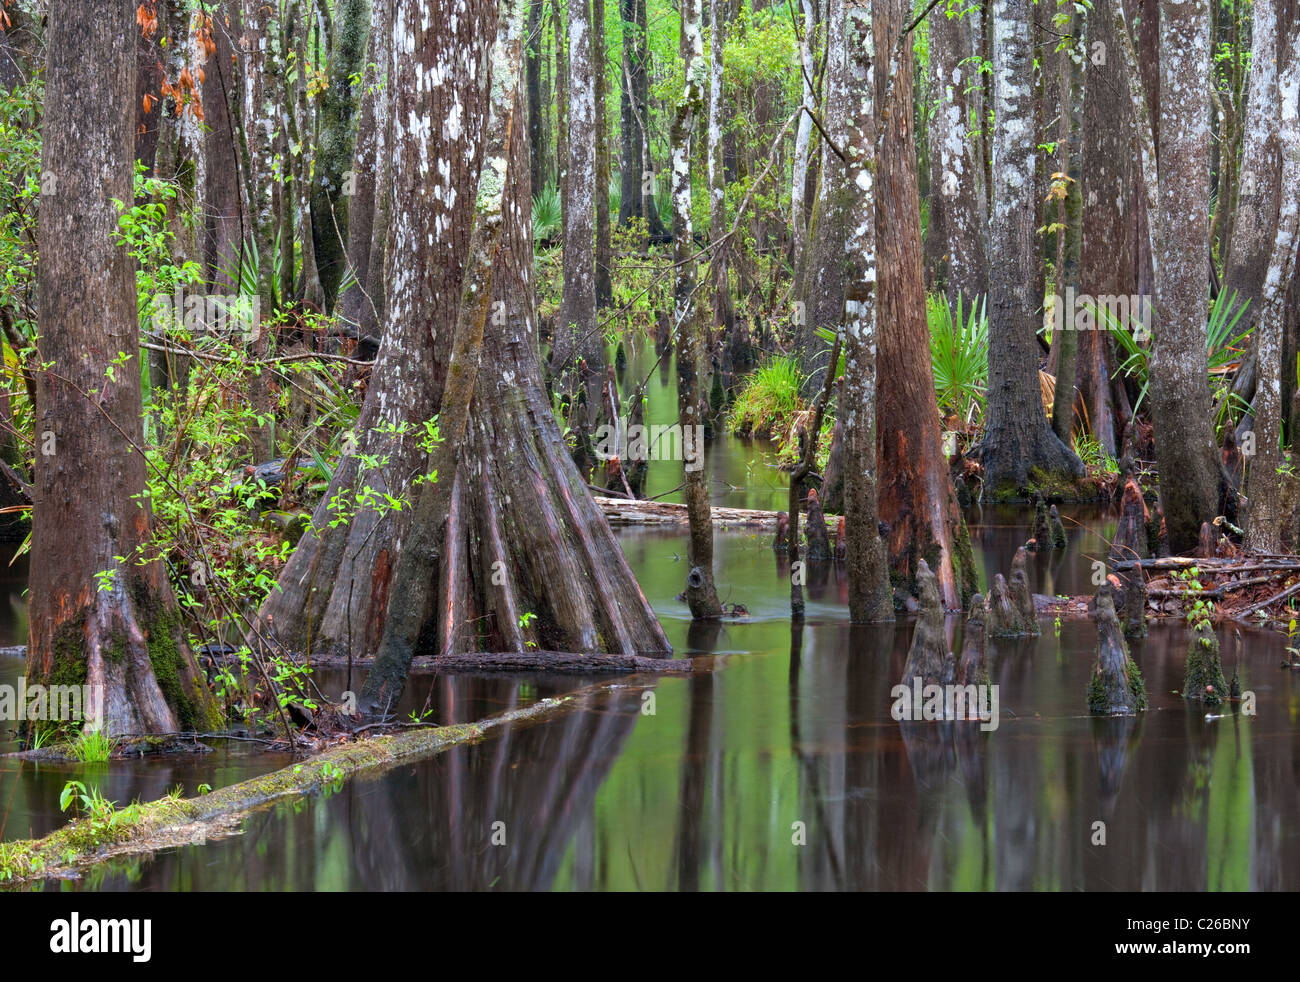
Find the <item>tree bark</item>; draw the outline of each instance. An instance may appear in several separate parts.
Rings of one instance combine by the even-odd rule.
[[[349,171],[352,167],[357,136],[357,116],[364,89],[350,80],[355,76],[365,77],[363,72],[371,19],[371,0],[337,0],[334,11],[334,34],[330,41],[328,61],[329,84],[321,101],[315,143],[315,172],[311,187],[311,235],[326,311],[332,311],[346,267],[349,232]]]
[[[610,306],[613,300],[612,273],[613,256],[611,242],[610,195],[611,182],[608,113],[608,92],[605,17],[605,0],[592,0],[592,75],[594,79],[594,112],[595,156],[594,179],[595,215],[595,301],[598,309]]]
[[[977,296],[988,293],[988,198],[976,129],[983,123],[975,114],[975,97],[981,79],[971,60],[975,53],[972,26],[975,10],[959,12],[941,4],[930,15],[931,80],[938,106],[929,124],[930,209],[926,243],[927,278],[932,289],[943,292],[953,307],[961,296],[967,310]]]
[[[1079,293],[1090,296],[1132,297],[1137,293],[1138,173],[1133,158],[1133,116],[1111,8],[1115,0],[1095,0],[1092,14],[1087,19],[1087,35],[1082,149],[1080,257]],[[1094,330],[1079,333],[1076,384],[1089,429],[1113,459],[1120,455],[1119,435],[1123,424],[1117,423],[1112,384],[1115,361],[1110,334],[1094,323]]]
[[[133,200],[134,106],[121,95],[135,91],[134,7],[115,0],[87,0],[79,5],[55,4],[49,20],[42,173],[49,176],[41,203],[38,359],[45,368],[36,375],[37,453],[34,466],[32,546],[41,561],[32,564],[27,675],[44,684],[91,686],[86,725],[113,735],[158,733],[220,725],[216,707],[186,640],[163,562],[151,551],[152,516],[147,501],[140,384],[136,288],[132,259],[114,240],[119,218],[112,200]]]
[[[828,359],[828,345],[817,333],[818,328],[838,329],[844,314],[846,279],[853,256],[845,251],[851,224],[862,219],[850,206],[855,192],[846,180],[846,165],[829,146],[822,155],[817,198],[814,204],[810,240],[796,290],[797,299],[803,303],[802,317],[797,319],[795,341],[804,375],[803,394],[806,399],[822,387]],[[827,12],[827,56],[823,123],[841,151],[850,137],[850,113],[854,111],[848,90],[852,83],[849,51],[846,46],[846,0],[829,0]],[[874,143],[866,151],[874,157]]]
[[[807,181],[812,120],[810,113],[816,111],[813,78],[815,68],[812,51],[813,35],[815,27],[815,11],[813,0],[800,0],[803,21],[799,47],[800,73],[804,111],[801,115],[797,128],[792,168],[791,201],[791,228],[792,232],[791,263],[794,269],[799,269],[803,260],[807,239],[807,216],[805,212],[805,194]]]
[[[1300,186],[1300,28],[1288,38],[1289,59],[1278,86],[1280,109],[1277,137],[1282,158],[1281,187],[1291,190],[1281,204],[1273,248],[1261,292],[1262,306],[1259,316],[1257,351],[1258,382],[1253,409],[1256,454],[1250,461],[1246,495],[1249,505],[1246,545],[1259,552],[1278,552],[1281,548],[1281,490],[1278,472],[1281,462],[1282,385],[1290,379],[1289,365],[1283,362],[1287,288],[1294,276],[1297,244],[1300,239],[1300,203],[1294,194]]]
[[[1033,134],[1033,61],[1030,8],[1028,0],[995,0],[993,7],[993,49],[995,114],[992,229],[992,254],[999,257],[990,274],[989,375],[985,433],[981,449],[986,492],[995,498],[1022,495],[1030,486],[1082,477],[1083,463],[1053,432],[1042,407],[1038,370],[1039,350],[1036,338],[1036,317],[1041,295],[1035,291],[1037,238],[1034,223],[1035,154]]]
[[[692,140],[704,106],[703,81],[707,72],[703,54],[700,20],[700,0],[681,0],[681,48],[685,69],[685,86],[677,105],[672,134],[672,182],[674,261],[677,267],[674,289],[674,318],[678,387],[678,413],[683,445],[694,452],[684,454],[683,496],[690,516],[690,536],[688,544],[688,573],[685,596],[694,620],[718,618],[722,613],[715,589],[713,569],[713,534],[708,487],[705,478],[703,433],[704,380],[703,371],[703,326],[695,296],[697,286],[691,212]]]
[[[840,10],[844,20],[830,28],[839,34],[844,65],[844,106],[850,111],[845,123],[844,208],[855,217],[845,243],[846,293],[843,315],[844,328],[845,376],[838,418],[843,421],[847,452],[844,495],[850,619],[854,624],[893,620],[894,612],[886,550],[878,531],[876,460],[877,323],[875,314],[876,254],[875,204],[872,175],[876,153],[875,98],[873,68],[874,42],[868,8],[847,1]]]
[[[1202,523],[1212,521],[1225,498],[1235,520],[1235,499],[1214,442],[1206,357],[1208,223],[1208,93],[1204,82],[1209,63],[1209,14],[1205,2],[1167,3],[1161,5],[1159,125],[1153,129],[1130,36],[1120,9],[1115,10],[1117,36],[1126,62],[1145,187],[1155,285],[1155,320],[1150,367],[1150,385],[1161,503],[1170,546],[1175,554],[1196,547]]]
[[[531,194],[527,138],[522,125],[523,94],[519,91],[521,0],[504,0],[493,64],[493,105],[479,198],[478,222],[465,281],[455,345],[463,373],[449,377],[441,416],[449,427],[431,462],[440,479],[422,488],[412,535],[398,562],[385,629],[375,665],[362,693],[362,705],[385,712],[400,694],[411,659],[422,641],[442,657],[486,651],[525,653],[540,650],[630,656],[671,650],[596,504],[581,483],[555,423],[542,383],[532,296]]]
[[[975,588],[969,543],[947,472],[934,391],[924,289],[915,144],[912,122],[913,53],[909,34],[900,45],[899,35],[910,18],[910,6],[902,0],[877,0],[872,4],[874,41],[879,70],[875,72],[877,132],[875,223],[878,253],[877,322],[883,326],[879,334],[878,472],[881,478],[879,500],[881,518],[889,525],[888,546],[892,571],[912,590],[919,560],[924,557],[937,578],[944,605],[955,610]]]
[[[390,81],[393,90],[392,221],[389,229],[387,319],[376,362],[348,453],[340,462],[306,533],[282,572],[278,587],[261,608],[262,627],[292,651],[337,650],[372,653],[383,632],[392,573],[409,526],[410,507],[385,507],[386,500],[405,501],[428,456],[422,449],[423,424],[439,413],[470,237],[486,119],[488,72],[463,58],[466,51],[488,51],[495,33],[496,11],[490,0],[471,0],[453,27],[437,15],[433,0],[394,0]],[[448,80],[440,86],[420,85],[416,80],[431,73]]]

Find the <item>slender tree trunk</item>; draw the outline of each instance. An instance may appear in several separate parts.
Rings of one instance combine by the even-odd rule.
[[[315,170],[311,188],[311,233],[316,263],[327,311],[332,311],[346,267],[349,232],[349,188],[357,176],[352,169],[357,131],[357,115],[361,105],[363,85],[351,82],[354,77],[364,78],[363,71],[371,20],[371,0],[336,0],[328,60],[328,86],[321,101],[315,144]]]
[[[868,8],[849,1],[831,15],[844,20],[830,25],[832,39],[838,37],[842,61],[843,104],[847,112],[844,148],[849,159],[844,168],[844,205],[856,218],[846,238],[844,329],[845,374],[840,411],[848,452],[845,479],[845,517],[850,619],[854,624],[894,619],[887,553],[878,531],[876,460],[876,369],[875,264],[875,207],[872,172],[876,154],[875,100],[873,71],[874,41]],[[830,160],[828,156],[823,162],[823,175]]]
[[[204,139],[205,166],[202,197],[203,229],[202,251],[205,280],[218,285],[233,286],[233,277],[224,276],[220,270],[237,270],[247,219],[241,207],[240,159],[238,151],[239,136],[231,106],[239,97],[238,78],[232,64],[233,40],[241,33],[237,0],[223,0],[210,17],[210,34],[214,48],[203,80],[203,103],[207,126]]]
[[[603,417],[606,356],[604,336],[599,327],[597,312],[597,264],[594,246],[597,212],[597,122],[595,68],[593,60],[593,28],[589,0],[569,0],[569,88],[567,157],[565,183],[566,196],[563,256],[563,292],[555,327],[551,361],[552,373],[569,378],[566,388],[570,395],[568,422],[579,438],[575,454],[580,472],[589,475],[596,461],[590,447]]]
[[[948,474],[934,392],[925,301],[916,162],[912,109],[913,57],[910,35],[900,46],[897,39],[910,18],[910,5],[902,0],[876,0],[872,6],[876,56],[877,189],[875,220],[878,258],[877,323],[882,325],[878,335],[878,437],[879,509],[889,528],[888,550],[892,569],[911,590],[920,559],[925,559],[938,578],[944,605],[955,610],[975,588],[969,542]]]
[[[1139,176],[1133,160],[1133,114],[1115,31],[1112,6],[1117,0],[1095,0],[1092,13],[1087,19],[1087,55],[1082,133],[1081,218],[1079,293],[1090,296],[1133,297],[1137,292],[1136,262],[1138,225],[1137,202]],[[1112,375],[1116,364],[1110,334],[1105,330],[1080,331],[1075,385],[1091,432],[1113,458],[1120,456],[1119,431],[1112,391]]]
[[[537,192],[546,186],[546,161],[545,124],[542,97],[542,11],[546,0],[529,0],[525,41],[525,84],[528,113],[528,129],[530,148],[531,187]]]
[[[382,263],[382,249],[377,255],[372,251],[377,207],[377,181],[381,166],[380,154],[384,132],[379,112],[383,104],[383,52],[387,46],[388,30],[385,12],[388,0],[379,0],[372,11],[371,28],[360,84],[361,111],[356,134],[350,180],[345,180],[343,191],[348,198],[347,251],[346,262],[354,282],[339,295],[336,309],[342,322],[355,328],[359,327],[365,307],[373,304],[368,292],[371,261]]]
[[[1300,203],[1294,195],[1300,187],[1300,28],[1288,38],[1289,59],[1279,83],[1280,115],[1277,135],[1282,157],[1281,186],[1291,190],[1281,207],[1272,253],[1262,291],[1263,306],[1259,316],[1257,355],[1259,380],[1253,409],[1256,453],[1250,462],[1246,497],[1249,502],[1247,545],[1260,552],[1280,552],[1283,520],[1280,482],[1277,475],[1281,462],[1282,385],[1290,383],[1289,363],[1283,363],[1287,289],[1294,277],[1297,243],[1300,239]]]
[[[845,164],[833,149],[827,147],[822,157],[817,200],[814,205],[810,240],[795,296],[803,303],[802,316],[796,320],[795,342],[804,374],[803,393],[806,398],[822,388],[829,350],[825,340],[816,333],[818,328],[838,329],[844,314],[846,276],[851,258],[845,251],[851,224],[864,220],[851,207],[854,193],[847,183]],[[850,104],[851,68],[845,37],[846,25],[845,0],[829,0],[827,14],[827,59],[823,122],[841,151],[850,135],[849,113],[855,108]]]
[[[981,77],[971,60],[975,53],[972,25],[978,13],[972,9],[960,12],[941,3],[930,15],[931,78],[938,106],[929,126],[930,205],[926,247],[927,278],[933,289],[942,291],[952,305],[962,296],[966,310],[975,298],[988,293],[988,203],[979,143],[972,132],[982,125],[975,108]]]
[[[710,60],[706,159],[709,192],[710,242],[719,243],[726,233],[726,181],[723,157],[722,123],[723,113],[725,48],[727,33],[728,0],[710,0]],[[730,287],[727,244],[722,244],[711,256],[711,268],[713,272],[713,322],[729,339],[734,326],[734,310]]]
[[[1060,74],[1061,106],[1058,118],[1058,173],[1065,175],[1063,196],[1057,200],[1057,244],[1056,293],[1058,298],[1064,298],[1069,286],[1077,289],[1080,263],[1081,175],[1080,117],[1082,106],[1082,67],[1071,57],[1068,48],[1058,52],[1058,69]],[[1056,349],[1056,375],[1052,419],[1052,429],[1064,445],[1070,448],[1075,414],[1079,335],[1065,319],[1063,311],[1060,333],[1054,332],[1053,343]],[[1081,38],[1084,33],[1083,15],[1073,10],[1070,14],[1070,34]]]
[[[592,73],[594,80],[594,117],[595,151],[594,187],[596,228],[595,263],[595,287],[597,309],[611,305],[613,297],[610,204],[611,175],[608,118],[608,92],[605,17],[605,0],[592,0]]]
[[[1236,516],[1235,491],[1231,491],[1214,440],[1206,354],[1209,175],[1208,93],[1205,82],[1210,58],[1208,5],[1202,0],[1167,2],[1161,5],[1159,124],[1153,130],[1147,100],[1140,89],[1137,61],[1121,10],[1116,10],[1116,31],[1124,53],[1134,109],[1147,202],[1155,283],[1155,324],[1150,366],[1150,387],[1161,503],[1171,550],[1178,553],[1195,548],[1201,525],[1217,516],[1221,501],[1234,521]]]
[[[813,0],[799,0],[803,15],[802,36],[799,48],[799,56],[801,68],[802,103],[806,111],[801,116],[797,129],[792,170],[791,201],[791,225],[792,235],[791,258],[793,268],[798,269],[803,261],[807,238],[807,217],[805,213],[805,204],[812,120],[809,113],[815,110],[815,93],[812,85],[815,68],[812,51],[815,14]]]
[[[391,74],[395,131],[386,326],[351,445],[354,450],[340,462],[305,534],[282,572],[278,588],[262,606],[262,625],[290,650],[373,652],[383,632],[393,571],[409,527],[410,507],[394,509],[383,506],[390,498],[406,502],[427,458],[422,439],[424,424],[439,413],[469,247],[486,120],[488,71],[471,71],[463,52],[488,50],[495,35],[496,11],[491,0],[470,0],[453,24],[438,16],[435,0],[394,0]],[[447,80],[440,86],[418,85],[417,78],[431,74]],[[447,161],[446,169],[431,167],[429,161]]]
[[[707,70],[703,56],[699,0],[681,0],[681,47],[685,68],[685,88],[678,102],[672,133],[672,181],[674,260],[677,270],[674,288],[674,317],[678,387],[678,411],[684,449],[684,497],[689,514],[688,573],[685,596],[694,620],[711,619],[721,616],[713,575],[713,530],[708,487],[705,477],[703,431],[704,382],[703,367],[703,324],[696,299],[697,281],[691,214],[692,143],[704,106],[703,80]]]
[[[1279,134],[1279,56],[1278,4],[1283,0],[1260,0],[1252,5],[1253,15],[1251,60],[1236,209],[1232,224],[1232,233],[1224,265],[1224,291],[1237,291],[1239,301],[1251,301],[1242,321],[1256,324],[1260,315],[1264,280],[1270,269],[1270,256],[1276,241],[1282,161]],[[1220,201],[1226,200],[1221,190]]]
[[[640,108],[635,101],[637,96],[636,82],[641,66],[638,59],[637,22],[638,0],[619,0],[622,23],[622,72],[620,82],[620,115],[621,149],[620,180],[621,191],[618,224],[623,227],[633,218],[645,217],[642,199],[642,159],[644,135],[640,117]]]
[[[993,175],[992,254],[997,257],[990,274],[989,377],[985,435],[981,450],[986,491],[996,497],[1023,495],[1032,485],[1083,476],[1082,461],[1053,432],[1042,407],[1038,370],[1037,317],[1041,294],[1036,290],[1035,179],[1036,172],[1033,133],[1033,59],[1029,0],[997,0],[993,3],[995,127]]]
[[[152,515],[145,498],[146,462],[143,454],[136,287],[131,257],[113,241],[119,218],[112,200],[131,201],[133,186],[134,105],[121,94],[135,91],[134,7],[119,0],[86,0],[78,5],[56,3],[49,20],[42,173],[49,176],[41,202],[38,283],[40,313],[35,413],[39,452],[35,459],[32,545],[41,561],[32,564],[27,672],[32,683],[91,686],[86,724],[112,735],[172,732],[220,725],[215,705],[188,645],[164,564],[150,549]]]

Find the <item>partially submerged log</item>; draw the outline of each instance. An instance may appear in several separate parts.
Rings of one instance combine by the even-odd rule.
[[[688,524],[686,505],[656,501],[623,499],[597,496],[594,500],[602,511],[610,527],[643,526],[684,526]],[[776,531],[778,526],[788,521],[789,513],[713,506],[711,510],[711,517],[715,527],[731,527],[746,528],[758,531]],[[838,521],[837,517],[823,517],[827,526]]]
[[[417,757],[431,756],[454,746],[475,742],[492,730],[507,726],[513,728],[547,719],[561,710],[579,708],[589,696],[606,688],[602,684],[558,698],[550,698],[473,723],[433,727],[419,727],[349,743],[269,773],[190,799],[165,798],[140,805],[135,819],[95,828],[83,819],[76,820],[40,839],[7,842],[0,860],[0,880],[17,883],[69,876],[114,857],[203,842],[211,837],[234,832],[239,822],[250,812],[285,798],[310,794],[362,771],[382,771]]]
[[[617,672],[629,672],[689,674],[695,670],[691,659],[669,659],[620,654],[600,653],[588,654],[534,650],[521,652],[480,652],[455,654],[430,659],[426,666],[439,673],[498,671],[539,671],[575,674]]]
[[[1221,666],[1218,638],[1210,624],[1204,621],[1197,625],[1193,636],[1189,641],[1186,659],[1183,698],[1190,700],[1198,700],[1208,707],[1220,706],[1228,695],[1228,685]]]
[[[920,612],[904,667],[902,684],[910,688],[915,678],[920,678],[923,685],[942,684],[947,648],[944,626],[944,611],[937,578],[923,559],[918,561],[916,578],[919,594]]]
[[[1146,708],[1147,702],[1144,683],[1139,669],[1131,657],[1121,631],[1115,608],[1110,584],[1103,581],[1096,595],[1096,617],[1098,637],[1098,652],[1088,689],[1087,700],[1089,711],[1097,715],[1132,715]]]

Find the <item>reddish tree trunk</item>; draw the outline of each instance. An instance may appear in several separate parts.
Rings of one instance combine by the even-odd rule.
[[[111,199],[132,200],[135,107],[121,96],[135,91],[134,7],[116,0],[87,0],[79,5],[56,4],[50,19],[42,168],[48,193],[41,196],[38,360],[44,367],[36,376],[36,454],[32,546],[28,672],[34,682],[92,686],[88,722],[113,734],[158,733],[218,725],[214,703],[186,641],[163,563],[150,553],[151,511],[140,499],[146,484],[141,409],[136,288],[132,259],[113,240],[119,218]],[[102,715],[96,715],[95,697],[102,692]]]

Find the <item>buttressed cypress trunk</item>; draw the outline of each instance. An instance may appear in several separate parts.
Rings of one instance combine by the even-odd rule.
[[[603,517],[578,474],[560,434],[543,387],[533,303],[530,166],[520,76],[522,0],[503,0],[499,35],[492,62],[492,106],[472,244],[457,328],[454,359],[467,374],[450,376],[443,404],[443,440],[431,457],[439,480],[423,485],[409,542],[399,559],[388,617],[376,662],[363,690],[362,703],[367,709],[385,711],[400,695],[411,660],[423,638],[438,656],[480,651],[523,653],[533,648],[573,652],[666,653],[671,650]]]
[[[1041,296],[1036,288],[1035,177],[1033,70],[1029,0],[995,0],[993,7],[993,48],[995,115],[991,252],[993,259],[990,276],[987,423],[981,451],[986,495],[1015,497],[1031,486],[1063,480],[1067,482],[1084,474],[1083,464],[1052,430],[1042,406],[1036,336],[1037,311],[1041,308]]]
[[[469,246],[487,113],[488,58],[497,25],[493,0],[470,0],[452,23],[435,0],[395,0],[392,15],[390,84],[393,92],[392,213],[389,229],[386,322],[377,359],[354,433],[346,436],[343,456],[305,534],[261,611],[262,627],[290,650],[374,652],[383,631],[392,576],[409,525],[413,482],[427,462],[423,426],[439,412]],[[385,506],[390,497],[409,503],[399,510]],[[444,83],[433,87],[419,80],[442,76]],[[479,60],[471,62],[465,52],[476,52]]]
[[[944,605],[955,610],[976,587],[968,540],[949,477],[934,394],[922,265],[918,186],[912,108],[914,61],[910,36],[900,45],[897,38],[910,18],[910,6],[902,0],[877,0],[872,5],[875,52],[877,140],[875,219],[878,255],[877,321],[880,325],[877,365],[879,375],[878,436],[879,509],[889,527],[888,548],[893,573],[912,589],[919,559],[925,559],[938,579]]]
[[[132,258],[113,240],[119,217],[111,200],[132,201],[134,124],[131,101],[122,97],[135,86],[134,7],[116,0],[88,0],[80,4],[55,4],[49,22],[47,84],[45,99],[38,284],[40,308],[38,359],[49,368],[36,375],[36,453],[32,545],[39,560],[31,568],[28,676],[33,683],[92,686],[87,723],[115,735],[206,729],[220,724],[214,703],[182,632],[179,613],[162,563],[150,554],[151,511],[141,497],[147,482],[143,455],[136,288]]]

